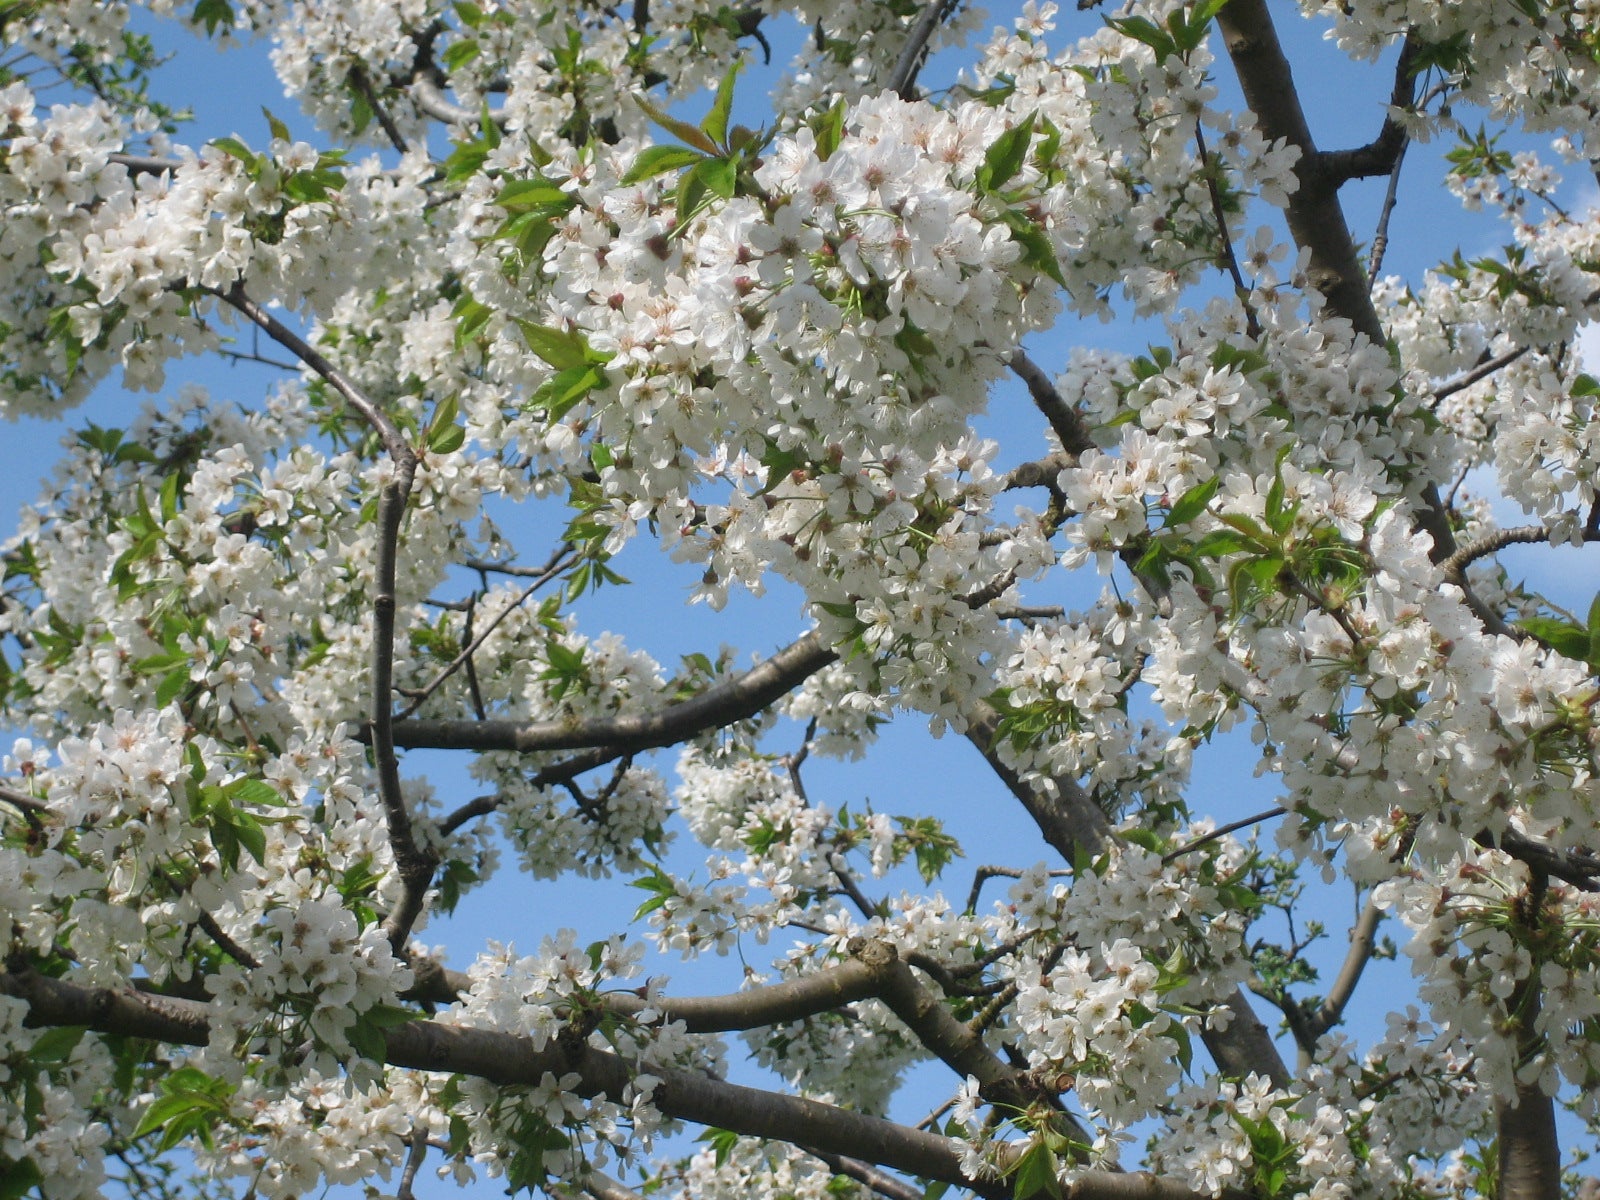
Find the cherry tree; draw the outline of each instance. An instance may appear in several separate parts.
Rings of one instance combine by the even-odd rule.
[[[65,413],[106,380],[154,396],[115,427],[84,426],[5,552],[0,693],[17,740],[0,779],[0,1196],[299,1196],[362,1181],[402,1200],[475,1179],[567,1197],[1077,1197],[1557,1197],[1600,1122],[1600,795],[1595,788],[1600,607],[1568,613],[1515,578],[1500,551],[1600,542],[1598,384],[1573,346],[1600,311],[1600,222],[1560,189],[1600,163],[1600,8],[1588,0],[1211,0],[1029,5],[1003,30],[958,3],[512,0],[5,0],[0,5],[0,411],[22,420]],[[860,758],[892,718],[967,741],[993,786],[964,803],[1020,810],[1038,839],[974,874],[932,809],[899,818],[807,793],[807,763]],[[613,557],[637,542],[689,565],[706,605],[783,583],[798,638],[659,661],[584,616],[596,590],[624,587]],[[318,136],[299,142],[280,119],[206,142],[148,94],[154,21],[180,21],[218,46],[258,40]],[[514,871],[636,886],[637,924],[591,946],[522,912],[483,947],[426,944],[429,918],[470,910],[491,877]],[[1399,179],[1435,166],[1430,202],[1494,213],[1503,250],[1430,249],[1431,272],[1382,274]],[[1384,82],[1364,144],[1317,146],[1276,26],[1311,21],[1327,69]],[[1190,786],[1195,755],[1231,737],[1275,784],[1270,814],[1221,825]],[[1361,897],[1343,965],[1320,980],[1280,919],[1319,878]],[[245,351],[287,368],[254,405],[165,384],[169,362]],[[1357,990],[1385,923],[1415,975],[1414,989]],[[645,948],[724,965],[725,990],[691,994],[646,960]],[[1096,348],[1093,319],[1143,318],[1155,335],[1142,357]],[[1344,211],[1354,181],[1387,186],[1380,222],[1362,249]],[[739,72],[775,50],[794,55],[765,110]],[[938,49],[966,55],[956,84],[923,81]],[[431,786],[418,750],[453,753],[461,775]],[[1343,1028],[1352,1002],[1380,1015],[1359,1038]]]

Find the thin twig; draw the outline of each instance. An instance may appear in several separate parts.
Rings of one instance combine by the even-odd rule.
[[[837,1175],[842,1175],[859,1183],[888,1200],[922,1200],[924,1194],[923,1190],[886,1173],[863,1161],[826,1151],[800,1146],[802,1150],[823,1162]]]
[[[1385,197],[1373,238],[1368,269],[1369,287],[1376,282],[1382,267],[1388,243],[1388,232],[1392,215],[1397,203],[1398,187],[1409,139],[1403,139],[1396,153],[1393,167],[1389,174]]]
[[[1492,357],[1484,357],[1477,365],[1434,389],[1431,398],[1433,404],[1470,386],[1491,375],[1525,355],[1530,350],[1530,346],[1523,346]]]
[[[1262,331],[1255,309],[1249,302],[1250,290],[1245,284],[1232,242],[1220,189],[1213,171],[1202,128],[1197,121],[1195,129],[1195,140],[1202,175],[1205,179],[1221,246],[1220,265],[1228,272],[1233,282],[1236,296],[1244,310],[1246,319],[1246,331],[1252,339],[1258,339]]]
[[[197,923],[213,942],[238,964],[252,969],[259,968],[260,962],[247,950],[241,946],[224,931],[209,912],[202,910],[198,914]]]
[[[976,868],[966,907],[963,911],[969,914],[975,913],[980,894],[986,882],[991,878],[1000,877],[1018,879],[1025,873],[1022,869],[995,865],[983,865]],[[1047,876],[1051,878],[1070,877],[1073,872],[1068,868],[1048,870]]]
[[[543,572],[495,616],[482,631],[470,640],[467,645],[426,684],[416,692],[409,705],[394,716],[396,721],[404,721],[410,717],[462,666],[470,663],[472,656],[510,613],[518,609],[542,586],[561,572],[569,563],[564,560],[568,555],[558,555],[557,559],[548,564]],[[481,697],[477,699],[478,719],[485,719]]]
[[[1161,860],[1163,864],[1169,863],[1203,846],[1230,834],[1274,818],[1285,815],[1289,810],[1276,806],[1270,809],[1254,815],[1219,827],[1211,832],[1197,838],[1164,855]]]
[[[235,362],[248,362],[271,367],[280,370],[291,373],[298,373],[299,367],[295,364],[275,359],[252,352],[242,352],[221,348],[216,351],[221,356]]]
[[[476,668],[474,657],[469,652],[465,664],[470,699],[477,719],[487,719],[487,712]],[[468,605],[464,618],[464,635],[470,643],[474,637],[473,628],[478,593],[474,592],[468,598]]]
[[[349,73],[349,80],[367,104],[395,150],[404,156],[409,150],[408,143],[379,97],[368,75],[361,66],[353,66]]]
[[[400,951],[421,910],[437,857],[418,846],[402,791],[396,754],[393,709],[393,684],[398,542],[417,467],[418,457],[396,422],[320,352],[249,297],[239,283],[227,291],[208,290],[249,319],[328,382],[379,436],[393,464],[393,475],[380,491],[374,570],[370,737],[378,780],[379,797],[385,812],[390,842],[403,887],[401,899],[384,923],[384,930],[396,951]]]

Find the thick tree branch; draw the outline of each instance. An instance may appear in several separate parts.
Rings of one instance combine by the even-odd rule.
[[[911,32],[891,74],[886,90],[897,95],[903,100],[915,100],[914,86],[916,78],[925,60],[927,44],[940,23],[955,6],[955,0],[928,0]]]
[[[1338,196],[1340,180],[1329,173],[1311,135],[1289,64],[1279,41],[1265,0],[1232,0],[1217,14],[1218,25],[1247,103],[1262,134],[1270,140],[1282,140],[1302,153],[1295,170],[1299,185],[1286,204],[1285,216],[1296,245],[1309,253],[1308,281],[1325,299],[1332,314],[1349,321],[1355,331],[1381,347],[1388,337],[1371,299],[1368,279],[1363,269]],[[1449,516],[1434,484],[1428,483],[1422,493],[1423,507],[1417,522],[1432,537],[1435,562],[1452,554],[1455,544]]]
[[[1087,426],[1080,415],[1067,404],[1044,371],[1019,348],[1008,361],[1011,370],[1025,383],[1036,406],[1045,417],[1061,443],[1063,451],[1075,459],[1095,446]]]
[[[662,747],[755,715],[836,659],[836,652],[812,632],[739,677],[716,686],[691,699],[666,705],[647,714],[568,721],[524,722],[511,721],[411,720],[395,726],[396,745],[408,748],[500,750],[522,753],[568,749],[603,748],[621,753]]]
[[[426,77],[420,77],[411,82],[410,94],[419,111],[431,118],[445,124],[466,126],[475,124],[483,119],[483,113],[470,110],[449,100],[438,85]],[[504,127],[508,119],[504,112],[490,111],[488,119],[498,127]]]
[[[651,1003],[632,993],[613,993],[606,998],[607,1008],[630,1017],[647,1008],[655,1008],[669,1021],[684,1021],[687,1031],[695,1034],[740,1031],[803,1020],[877,995],[881,984],[873,966],[857,957],[801,977],[732,994],[700,997],[662,998]]]
[[[937,996],[922,986],[908,965],[900,960],[893,945],[879,939],[853,938],[849,948],[855,959],[870,970],[878,997],[912,1032],[919,1042],[961,1077],[975,1077],[984,1099],[1010,1109],[1028,1109],[1042,1100],[1059,1108],[1056,1093],[1030,1079],[1027,1073],[1008,1064],[993,1053],[979,1035],[954,1016]],[[1085,1131],[1064,1112],[1058,1115],[1076,1141],[1088,1142]]]
[[[1551,539],[1551,531],[1543,526],[1523,526],[1491,532],[1460,546],[1439,564],[1447,580],[1461,585],[1467,567],[1473,563],[1511,545],[1548,543]],[[1600,532],[1584,529],[1580,535],[1584,542],[1600,541]]]
[[[1498,1185],[1495,1200],[1545,1200],[1561,1195],[1561,1156],[1553,1098],[1542,1090],[1537,1076],[1525,1080],[1519,1072],[1512,1097],[1497,1096]],[[1506,1003],[1520,1067],[1545,1050],[1543,1038],[1535,1031],[1541,1005],[1539,973],[1536,966],[1529,978],[1520,982]]]
[[[1321,171],[1334,185],[1350,179],[1392,175],[1402,158],[1408,137],[1404,127],[1395,116],[1395,110],[1409,110],[1415,102],[1415,82],[1414,66],[1418,45],[1414,34],[1408,33],[1402,45],[1396,64],[1388,112],[1377,137],[1367,145],[1349,150],[1326,152],[1321,155]]]
[[[123,166],[131,175],[136,176],[144,174],[157,175],[175,172],[184,165],[183,160],[179,159],[120,153],[113,153],[108,156],[108,162]]]
[[[37,817],[47,815],[50,810],[46,803],[21,791],[5,786],[0,786],[0,801],[16,808],[26,815]]]
[[[960,1170],[960,1157],[947,1138],[810,1100],[739,1085],[662,1066],[647,1065],[647,1072],[659,1081],[650,1096],[656,1108],[670,1117],[833,1153],[924,1178],[952,1183],[994,1200],[1012,1200],[1010,1183],[968,1180]],[[470,1075],[504,1086],[537,1086],[547,1073],[576,1073],[578,1095],[621,1099],[633,1085],[636,1068],[615,1054],[566,1039],[555,1039],[539,1051],[527,1037],[418,1019],[386,1032],[386,1063],[395,1067]],[[206,1004],[118,989],[85,987],[33,974],[0,973],[0,991],[29,1003],[29,1026],[80,1025],[101,1032],[193,1047],[208,1044],[210,1010]],[[1074,1184],[1073,1200],[1199,1200],[1193,1191],[1150,1175],[1087,1172]]]

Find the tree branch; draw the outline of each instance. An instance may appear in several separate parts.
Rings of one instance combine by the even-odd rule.
[[[348,75],[349,81],[369,107],[395,150],[402,155],[407,154],[409,147],[407,141],[378,95],[368,75],[360,65],[354,65]]]
[[[1384,199],[1372,241],[1368,267],[1369,287],[1379,277],[1388,246],[1390,222],[1397,203],[1399,182],[1408,142],[1403,141],[1396,153],[1394,164],[1389,173]]]
[[[0,786],[0,801],[18,808],[23,814],[36,817],[48,815],[50,811],[46,803],[21,791],[5,786]]]
[[[1377,930],[1383,918],[1383,911],[1369,898],[1350,932],[1350,948],[1329,992],[1316,1011],[1305,1016],[1304,1027],[1312,1042],[1339,1023],[1375,947]]]
[[[419,77],[410,84],[410,95],[419,110],[425,115],[446,124],[457,125],[473,125],[483,120],[483,113],[470,110],[449,100],[439,86],[427,77]],[[495,125],[503,128],[509,118],[501,111],[490,111],[487,118]]]
[[[1265,0],[1231,0],[1216,17],[1247,104],[1263,136],[1298,148],[1302,154],[1294,169],[1300,186],[1289,198],[1284,213],[1296,246],[1309,252],[1308,282],[1324,297],[1331,312],[1349,323],[1378,347],[1388,344],[1385,330],[1371,299],[1370,288],[1338,197],[1340,179],[1329,174],[1309,130],[1291,70],[1280,43]],[[1455,542],[1449,516],[1433,483],[1424,486],[1418,523],[1433,539],[1432,557],[1436,562],[1453,553]]]
[[[120,153],[113,153],[108,156],[109,163],[123,166],[133,177],[144,174],[157,175],[175,172],[184,165],[183,160],[178,159]]]
[[[1408,32],[1397,59],[1389,107],[1378,136],[1370,143],[1359,148],[1321,153],[1320,168],[1325,177],[1335,185],[1353,179],[1395,174],[1409,139],[1404,127],[1394,116],[1394,110],[1408,110],[1415,102],[1415,76],[1413,70],[1418,45],[1414,32]]]
[[[1491,532],[1460,546],[1439,564],[1447,580],[1460,585],[1467,567],[1477,561],[1513,544],[1538,544],[1550,542],[1551,532],[1546,527],[1529,525]],[[1586,528],[1580,534],[1585,543],[1600,541],[1600,533]]]
[[[1522,346],[1497,356],[1490,357],[1486,354],[1480,362],[1472,368],[1444,383],[1434,390],[1431,397],[1434,403],[1466,388],[1491,375],[1525,355],[1529,350],[1530,346]]]
[[[970,1180],[961,1172],[960,1157],[947,1138],[815,1101],[730,1083],[668,1067],[646,1064],[643,1069],[658,1080],[650,1100],[665,1116],[819,1150],[966,1188],[991,1200],[1012,1200],[1011,1184]],[[567,1039],[554,1039],[539,1051],[528,1037],[419,1019],[385,1032],[385,1062],[393,1067],[470,1075],[504,1086],[537,1086],[547,1073],[578,1075],[577,1095],[621,1100],[633,1085],[635,1068],[618,1055]],[[29,1026],[83,1025],[95,1031],[194,1047],[209,1043],[209,1005],[122,989],[86,987],[30,973],[0,973],[0,991],[29,1003]],[[1151,1175],[1090,1171],[1074,1184],[1073,1200],[1200,1200],[1196,1192]]]
[[[410,703],[396,717],[396,721],[403,721],[416,711],[453,674],[464,665],[470,665],[472,656],[489,636],[511,613],[519,608],[541,587],[557,575],[575,558],[575,552],[568,548],[558,554],[526,588],[510,602],[475,636],[469,634],[468,644],[425,685],[412,697]]]
[[[956,0],[929,0],[915,24],[890,76],[886,89],[907,101],[916,99],[913,90],[916,78],[925,60],[926,47],[933,33],[949,10],[954,8]]]
[[[1011,369],[1025,384],[1036,406],[1048,422],[1060,441],[1064,452],[1074,458],[1095,447],[1087,426],[1080,415],[1066,403],[1043,370],[1019,348],[1007,361]]]
[[[1075,779],[1057,776],[1054,798],[1027,783],[1000,759],[995,746],[999,714],[984,701],[978,701],[969,708],[966,735],[1039,826],[1042,837],[1068,862],[1074,862],[1079,847],[1091,855],[1099,853],[1111,842],[1111,821]],[[1287,1088],[1291,1077],[1265,1025],[1259,1020],[1239,988],[1225,1001],[1234,1018],[1225,1030],[1206,1028],[1202,1037],[1221,1073],[1240,1080],[1252,1072],[1267,1076],[1278,1088]]]
[[[502,750],[523,753],[568,749],[604,748],[621,754],[665,746],[758,714],[837,658],[835,651],[811,632],[736,679],[711,688],[688,700],[672,703],[645,714],[581,720],[533,722],[508,721],[409,720],[395,726],[395,745],[407,748]]]
[[[246,294],[241,283],[228,290],[211,292],[250,320],[329,383],[379,436],[393,464],[393,475],[380,491],[373,599],[374,628],[371,661],[371,742],[390,842],[403,886],[401,899],[384,922],[384,929],[397,953],[401,952],[410,930],[419,916],[437,859],[417,845],[401,788],[393,721],[393,677],[398,541],[418,462],[417,455],[394,420],[369,398],[333,363]]]
[[[1495,1200],[1546,1200],[1561,1194],[1561,1156],[1553,1098],[1541,1088],[1537,1075],[1525,1080],[1519,1069],[1512,1096],[1496,1098],[1498,1158],[1498,1185]],[[1541,1007],[1539,974],[1536,967],[1529,978],[1521,981],[1506,1002],[1518,1069],[1545,1049],[1543,1038],[1535,1031]],[[1542,877],[1535,876],[1534,907],[1538,907],[1537,893],[1542,892]]]
[[[860,1183],[887,1200],[923,1200],[925,1193],[922,1189],[879,1170],[868,1163],[829,1152],[808,1147],[800,1148],[821,1161],[837,1175],[843,1175]]]

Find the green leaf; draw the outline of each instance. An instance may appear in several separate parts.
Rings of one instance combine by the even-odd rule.
[[[274,139],[288,142],[293,140],[289,129],[285,123],[263,105],[261,110],[267,121],[271,135]]]
[[[42,1173],[36,1164],[30,1159],[24,1158],[16,1163],[0,1155],[0,1200],[18,1200],[44,1181]]]
[[[435,454],[448,454],[460,449],[466,439],[466,432],[462,426],[453,424],[436,430],[429,437],[427,448]]]
[[[560,371],[586,366],[592,362],[591,352],[581,335],[575,332],[558,330],[550,327],[518,319],[517,323],[530,349],[550,366]]]
[[[1592,630],[1558,618],[1534,616],[1522,619],[1516,624],[1564,656],[1579,662],[1588,662],[1592,639]]]
[[[204,25],[208,36],[214,36],[218,28],[231,28],[235,23],[235,14],[228,0],[197,0],[191,18],[191,25]]]
[[[425,446],[431,453],[444,454],[457,450],[465,443],[465,428],[455,423],[458,412],[458,401],[452,394],[439,401],[425,435]]]
[[[447,72],[454,72],[477,56],[481,50],[480,43],[474,39],[458,39],[450,44],[442,54],[440,61]]]
[[[639,154],[621,180],[624,185],[636,183],[663,173],[704,161],[706,157],[699,152],[685,147],[668,145],[659,145],[647,148]]]
[[[216,1125],[228,1117],[228,1101],[234,1088],[225,1080],[212,1078],[192,1066],[172,1071],[159,1085],[160,1097],[146,1110],[134,1132],[135,1139],[160,1130],[162,1135],[157,1144],[158,1152],[168,1151],[190,1136],[194,1136],[208,1149],[213,1146],[213,1131]]]
[[[555,184],[541,177],[511,181],[503,187],[496,197],[495,203],[509,214],[536,212],[553,215],[569,211],[576,203],[573,197]]]
[[[737,164],[731,159],[725,158],[701,159],[701,161],[690,173],[701,181],[707,190],[723,199],[730,199],[734,196],[737,185]]]
[[[230,823],[237,843],[250,853],[251,857],[260,865],[265,865],[266,851],[265,831],[259,821],[247,814],[237,814]]]
[[[1150,47],[1156,52],[1158,60],[1177,53],[1178,48],[1171,34],[1147,18],[1135,16],[1123,18],[1106,18],[1106,24],[1124,35]]]
[[[824,113],[812,119],[812,127],[815,135],[817,152],[820,161],[827,161],[842,142],[846,108],[845,102],[841,99]]]
[[[716,143],[699,128],[671,116],[643,96],[635,94],[634,99],[652,120],[687,144],[710,155],[715,155],[719,152]]]
[[[1053,1197],[1058,1197],[1062,1194],[1056,1174],[1056,1163],[1055,1156],[1043,1141],[1034,1141],[1015,1164],[1012,1180],[1014,1200],[1026,1200],[1042,1191]]]
[[[49,1029],[43,1032],[26,1055],[30,1063],[39,1065],[64,1063],[69,1057],[87,1030],[87,1026],[63,1026]]]
[[[484,139],[458,143],[444,163],[445,182],[460,182],[478,173],[483,166],[493,147]]]
[[[1205,511],[1209,503],[1221,486],[1221,477],[1214,475],[1212,478],[1187,490],[1171,507],[1164,521],[1163,528],[1171,528],[1187,524]]]
[[[743,65],[742,58],[733,62],[720,81],[712,107],[699,128],[717,144],[726,144],[728,121],[733,99],[735,80]]]
[[[1068,286],[1049,236],[1025,214],[1015,210],[1007,210],[1002,217],[1010,231],[1011,236],[1022,248],[1024,262],[1045,274],[1063,287]]]
[[[173,670],[166,675],[158,686],[154,697],[157,708],[164,708],[175,700],[180,694],[184,692],[190,683],[189,669],[186,665]]]
[[[210,145],[226,154],[239,160],[249,166],[254,167],[258,162],[258,156],[239,140],[230,136],[211,139]]]
[[[725,1164],[738,1143],[739,1135],[733,1131],[709,1126],[694,1140],[707,1143],[714,1151],[715,1165],[719,1167]]]
[[[186,653],[167,653],[152,656],[136,661],[131,669],[138,674],[155,674],[167,672],[181,665],[186,666],[191,661]]]
[[[458,350],[463,348],[477,336],[493,315],[492,310],[465,293],[456,302],[452,310],[452,316],[457,322],[455,345]]]
[[[986,151],[984,168],[980,171],[979,178],[981,185],[990,190],[998,189],[1016,175],[1026,161],[1037,114],[1030,113],[1021,123],[1003,133]]]
[[[606,382],[603,372],[592,363],[568,368],[559,372],[540,387],[523,407],[530,411],[544,411],[547,421],[553,422],[561,419],[596,387],[604,387]]]

